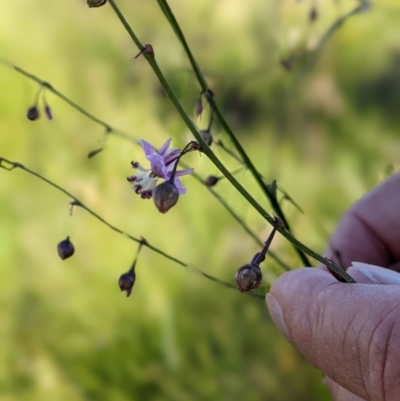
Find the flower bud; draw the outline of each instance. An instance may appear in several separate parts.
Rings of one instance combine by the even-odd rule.
[[[46,104],[45,107],[45,114],[48,120],[52,120],[53,118],[52,112],[50,107]]]
[[[40,115],[39,111],[37,107],[38,106],[32,106],[32,107],[28,109],[27,113],[27,117],[30,121],[34,121],[38,119],[39,119]]]
[[[102,6],[106,4],[107,0],[87,0],[87,3],[90,8],[94,7],[98,7]]]
[[[208,130],[202,130],[199,132],[203,139],[206,143],[210,147],[213,141],[213,138],[210,130],[206,129]]]
[[[153,45],[147,44],[145,46],[145,50],[144,52],[148,54],[150,57],[155,58],[155,55],[154,50],[152,46]]]
[[[195,111],[196,117],[198,117],[202,114],[203,110],[202,96],[200,96],[196,105]]]
[[[217,176],[209,175],[204,181],[204,183],[207,187],[211,187],[215,186],[220,179],[220,177],[215,177]]]
[[[126,291],[126,296],[129,297],[132,291],[132,289],[136,279],[136,275],[134,271],[130,270],[120,276],[118,283],[119,286],[121,291]]]
[[[316,21],[316,20],[318,17],[318,13],[317,9],[314,4],[314,6],[311,9],[309,15],[309,20],[311,23]]]
[[[238,269],[235,276],[235,280],[239,290],[241,293],[254,291],[260,286],[262,279],[262,274],[259,266],[253,263],[245,265]]]
[[[104,150],[102,149],[104,148],[97,148],[99,149],[92,150],[92,151],[88,153],[87,157],[90,158],[94,157],[95,156]],[[128,176],[128,181],[130,181],[129,178]]]
[[[176,204],[179,198],[179,191],[173,183],[169,181],[166,181],[161,184],[155,187],[153,191],[153,196],[154,202],[157,208],[161,213],[165,213]]]
[[[135,56],[135,60],[137,58],[144,53],[147,53],[151,58],[155,58],[154,50],[152,46],[153,45],[147,44],[142,48],[142,50]]]
[[[68,236],[67,238],[59,243],[57,247],[58,253],[61,259],[64,260],[70,257],[74,254],[75,250],[74,246],[70,240]]]

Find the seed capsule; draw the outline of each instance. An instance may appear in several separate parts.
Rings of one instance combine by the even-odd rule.
[[[46,105],[45,106],[45,114],[48,120],[52,120],[53,118],[53,116],[50,106]]]
[[[238,269],[235,276],[235,280],[239,290],[241,293],[254,291],[260,286],[262,279],[262,274],[259,266],[253,263],[245,265]]]
[[[196,105],[195,111],[196,117],[198,117],[202,114],[203,110],[202,96],[200,96]]]
[[[215,177],[217,176],[209,175],[204,181],[204,183],[207,187],[211,187],[215,186],[220,179],[220,177]]]
[[[161,213],[165,213],[177,203],[179,198],[179,191],[173,183],[169,181],[165,181],[165,182],[157,186],[153,191],[153,196],[154,202],[157,208]]]
[[[126,291],[126,296],[129,297],[132,291],[132,289],[136,279],[136,275],[134,271],[130,270],[120,276],[118,283],[119,286],[121,291]]]
[[[27,118],[31,121],[35,121],[35,120],[39,119],[40,115],[38,108],[36,106],[32,106],[32,107],[28,109],[27,114]]]
[[[90,8],[94,7],[98,7],[102,6],[106,4],[107,0],[87,0],[87,3]]]
[[[70,240],[68,236],[67,238],[59,243],[57,247],[58,253],[61,259],[64,260],[70,257],[74,254],[75,250],[74,246]]]

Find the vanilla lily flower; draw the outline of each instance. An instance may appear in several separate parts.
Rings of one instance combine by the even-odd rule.
[[[139,162],[131,162],[132,167],[136,170],[136,174],[132,175],[126,179],[133,184],[134,191],[144,199],[150,199],[159,179],[167,180],[171,178],[175,163],[181,152],[178,148],[169,148],[172,139],[168,139],[157,152],[149,142],[142,140],[140,142],[146,157],[150,164],[150,168],[143,167]],[[179,194],[185,194],[186,190],[180,182],[179,177],[193,173],[193,169],[186,169],[184,170],[179,170],[175,172],[173,183],[179,191]]]

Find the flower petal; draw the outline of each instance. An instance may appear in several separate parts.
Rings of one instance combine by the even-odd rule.
[[[147,158],[155,153],[155,149],[154,148],[151,144],[144,140],[141,140],[140,143]]]
[[[151,164],[151,167],[152,173],[158,177],[166,179],[167,178],[168,170],[165,165],[163,157],[157,154],[148,157],[148,158]]]
[[[172,138],[169,138],[161,147],[157,153],[162,156],[166,156],[164,155],[166,154],[171,142]]]
[[[180,149],[176,148],[171,148],[165,156],[164,154],[164,160],[167,165],[173,164],[175,164],[171,162],[178,157],[180,155],[181,151]]]
[[[194,169],[192,168],[190,168],[188,169],[176,171],[175,176],[178,177],[186,175],[193,173]]]
[[[185,187],[184,188],[179,179],[180,178],[175,177],[174,182],[174,184],[178,190],[179,194],[182,195],[186,193],[187,191]]]

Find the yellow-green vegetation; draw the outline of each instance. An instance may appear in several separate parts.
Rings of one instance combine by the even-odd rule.
[[[19,169],[9,172],[0,169],[0,399],[5,401],[72,400],[115,401],[260,400],[289,401],[329,400],[320,372],[312,368],[279,334],[269,318],[263,300],[228,289],[143,248],[137,264],[137,279],[130,299],[118,290],[117,278],[131,266],[138,245],[117,234],[79,208],[68,215],[69,198]],[[313,2],[306,0],[188,1],[176,0],[169,2],[224,115],[256,165],[270,183],[274,178],[304,210],[303,215],[288,202],[282,204],[297,238],[321,254],[341,214],[360,196],[397,168],[400,152],[399,133],[400,9],[398,0],[377,0],[369,11],[352,16],[328,41],[315,59],[305,51],[312,51],[335,20],[357,6],[357,2],[338,0]],[[141,236],[164,251],[233,284],[235,271],[260,249],[201,184],[190,177],[183,177],[189,192],[165,215],[158,213],[152,201],[141,200],[126,181],[132,160],[144,161],[141,149],[110,134],[104,152],[89,160],[86,154],[102,145],[104,130],[48,92],[47,97],[55,119],[30,122],[25,117],[39,86],[6,66],[0,66],[0,156],[23,164],[69,190],[106,220],[137,237]],[[160,146],[169,136],[181,148],[191,137],[144,58],[133,59],[138,52],[109,5],[90,10],[84,0],[52,1],[2,0],[0,6],[0,56],[44,79],[87,110],[121,130]],[[142,42],[152,44],[158,63],[185,109],[193,117],[199,89],[182,49],[155,1],[121,0],[117,3]],[[271,229],[246,203],[225,179],[215,188],[264,241]],[[278,233],[271,248],[292,268],[301,266],[293,249]],[[219,174],[205,156],[189,155],[186,160],[200,175]],[[268,202],[247,171],[235,175],[270,212]],[[269,257],[262,265],[265,289],[283,272]],[[62,261],[57,254],[57,243],[69,235],[77,250],[72,258]],[[239,165],[219,148],[213,149],[232,171]],[[224,133],[215,125],[213,135],[231,147]],[[289,72],[282,67],[280,60],[294,60]],[[195,121],[202,129],[207,125],[206,116]],[[310,23],[310,12],[316,6],[316,21]]]

